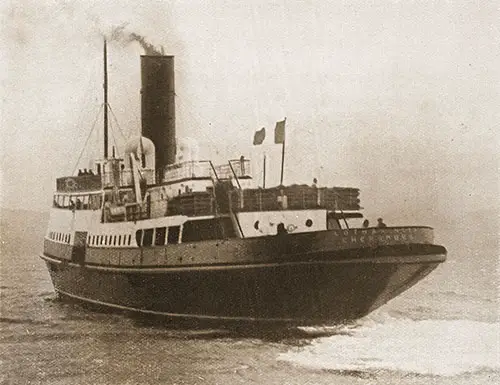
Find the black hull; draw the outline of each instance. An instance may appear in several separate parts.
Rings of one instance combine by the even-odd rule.
[[[311,255],[289,261],[255,264],[144,268],[108,268],[101,266],[81,265],[44,256],[56,291],[67,296],[91,303],[150,314],[193,319],[225,321],[245,321],[300,325],[333,324],[357,319],[366,315],[409,288],[427,275],[445,260],[446,251],[442,246],[426,245],[414,245],[410,247],[387,247],[375,249],[352,249],[348,253],[336,252],[324,253],[311,260]]]

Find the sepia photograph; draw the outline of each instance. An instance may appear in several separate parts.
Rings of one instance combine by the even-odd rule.
[[[191,385],[214,384],[324,385],[377,384],[491,385],[500,383],[500,8],[498,2],[463,0],[3,0],[0,5],[1,24],[0,223],[0,385],[104,385]]]

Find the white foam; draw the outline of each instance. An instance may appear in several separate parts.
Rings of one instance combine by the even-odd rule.
[[[343,334],[317,339],[309,346],[295,349],[280,355],[278,359],[314,369],[351,370],[368,372],[382,370],[394,371],[427,375],[451,376],[483,370],[500,370],[500,323],[490,323],[462,320],[430,320],[420,321],[392,319],[383,323],[375,323],[371,321],[357,328],[351,329],[349,335]]]

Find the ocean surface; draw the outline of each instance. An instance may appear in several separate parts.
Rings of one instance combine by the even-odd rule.
[[[22,217],[32,215],[26,212],[11,220],[2,219],[0,279],[1,298],[0,317],[0,384],[363,384],[500,384],[500,324],[498,296],[498,228],[479,234],[464,228],[441,229],[437,241],[448,248],[448,261],[416,286],[355,324],[296,329],[284,331],[248,330],[234,331],[222,328],[183,328],[158,320],[154,322],[117,313],[108,313],[60,301],[56,296],[44,264],[37,256],[42,247],[43,219]]]

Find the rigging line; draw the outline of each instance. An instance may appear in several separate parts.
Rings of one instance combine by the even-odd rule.
[[[123,138],[126,140],[127,138],[124,133],[119,124],[115,114],[113,110],[109,104],[108,102],[108,108],[111,113],[112,116]]]
[[[86,148],[92,134],[96,126],[98,119],[103,108],[103,104],[101,104],[101,106],[95,119],[90,132],[81,151],[77,161],[75,165],[73,170],[72,175],[75,173],[82,156]]]

